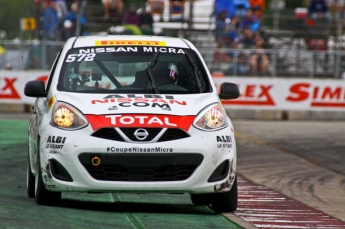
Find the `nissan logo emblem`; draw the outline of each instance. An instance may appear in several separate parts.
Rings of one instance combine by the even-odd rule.
[[[134,132],[134,136],[139,140],[144,140],[148,137],[149,133],[144,129],[138,129]]]

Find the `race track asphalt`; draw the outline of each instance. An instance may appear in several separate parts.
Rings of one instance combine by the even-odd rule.
[[[78,229],[93,228],[97,229],[104,228],[120,228],[151,229],[178,228],[185,229],[198,228],[202,229],[217,228],[221,229],[228,228],[243,228],[221,215],[217,214],[206,206],[194,206],[191,202],[189,196],[184,194],[174,195],[170,194],[94,194],[72,193],[63,193],[60,206],[40,206],[36,204],[34,199],[29,198],[26,193],[26,167],[28,142],[27,135],[28,119],[24,116],[14,117],[4,116],[0,120],[0,200],[0,228],[69,228]]]

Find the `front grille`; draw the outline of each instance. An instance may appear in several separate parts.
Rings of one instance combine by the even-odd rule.
[[[124,140],[114,128],[103,128],[94,132],[91,136],[92,136],[109,140],[119,141],[124,142]]]
[[[170,128],[172,129],[167,129],[163,135],[162,135],[158,141],[159,142],[170,141],[185,138],[189,137],[189,134],[188,134],[184,131],[180,129]]]
[[[84,153],[79,155],[80,162],[94,179],[106,181],[129,181],[142,182],[175,181],[180,181],[188,179],[193,173],[197,167],[201,164],[203,157],[201,154],[173,154],[175,153],[163,154],[159,153],[155,154],[139,154],[135,153],[131,154],[100,154]],[[100,158],[100,164],[97,166],[92,165],[91,160],[95,157]]]
[[[126,135],[131,141],[144,142],[152,141],[162,130],[162,128],[142,128],[145,129],[148,133],[148,137],[144,140],[139,140],[134,136],[134,132],[140,128],[120,128],[120,132],[121,130],[125,136]],[[158,142],[170,141],[190,137],[188,133],[181,129],[175,128],[168,128],[158,140]],[[124,142],[125,141],[121,136],[116,130],[115,128],[103,128],[94,132],[91,136],[109,140],[118,141]]]
[[[134,132],[140,128],[120,128],[121,131],[132,141],[150,141],[156,137],[158,133],[163,129],[161,128],[141,128],[144,129],[148,132],[148,135],[146,139],[144,140],[139,140],[135,137]]]

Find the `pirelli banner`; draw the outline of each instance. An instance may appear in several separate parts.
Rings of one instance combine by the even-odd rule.
[[[345,111],[345,80],[319,79],[295,79],[273,78],[226,77],[216,78],[215,76],[214,81],[219,91],[222,82],[231,82],[235,83],[239,86],[241,97],[235,100],[223,100],[222,102],[225,107],[230,107],[233,109],[249,109],[290,110],[317,110],[340,111]],[[37,79],[46,82],[49,72],[47,71],[3,71],[0,71],[0,103],[21,103],[30,104],[34,103],[35,99],[26,97],[23,92],[26,82],[30,80]]]

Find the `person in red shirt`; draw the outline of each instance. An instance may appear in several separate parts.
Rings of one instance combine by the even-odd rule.
[[[259,17],[261,18],[266,8],[265,0],[249,0],[251,6],[251,10],[252,9],[254,14]]]

